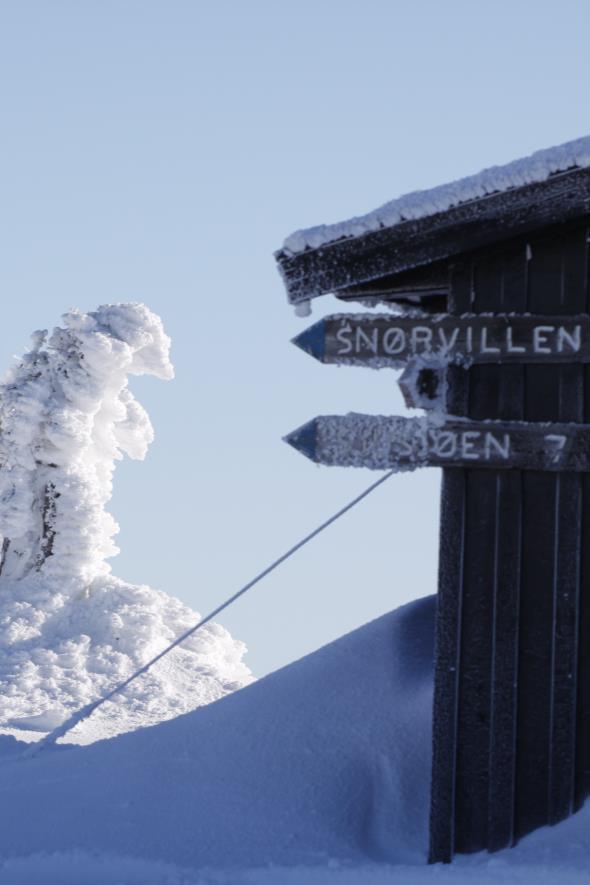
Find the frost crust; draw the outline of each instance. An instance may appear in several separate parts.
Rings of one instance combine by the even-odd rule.
[[[106,559],[119,552],[113,540],[119,526],[105,508],[111,496],[115,463],[125,455],[142,460],[154,436],[149,416],[128,388],[129,376],[149,374],[162,379],[173,378],[169,339],[159,318],[141,303],[104,305],[91,313],[70,310],[52,333],[35,332],[31,348],[0,383],[0,727],[46,732],[79,708],[120,682],[200,619],[199,615],[174,598],[145,586],[134,586],[112,577]],[[105,705],[90,724],[101,737],[165,719],[213,700],[252,680],[251,674],[241,660],[246,648],[218,625],[210,624],[142,679],[132,684],[116,703]]]
[[[413,192],[395,199],[368,213],[339,223],[320,225],[294,232],[285,240],[283,248],[286,253],[294,255],[308,248],[316,249],[343,238],[355,237],[384,228],[392,227],[404,221],[421,219],[467,202],[529,184],[544,181],[553,174],[576,168],[590,167],[590,135],[558,146],[536,152],[529,156],[502,166],[494,166],[468,177],[427,190]]]

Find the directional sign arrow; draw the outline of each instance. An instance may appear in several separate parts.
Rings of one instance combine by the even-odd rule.
[[[389,367],[402,367],[412,358],[419,357],[466,365],[473,363],[549,363],[590,362],[590,316],[539,316],[508,314],[498,315],[467,314],[456,317],[444,314],[425,316],[353,314],[327,316],[292,339],[293,343],[322,362],[327,363],[369,366],[374,368]]]
[[[555,471],[590,471],[590,424],[508,422],[504,421],[472,421],[468,419],[445,417],[438,421],[428,418],[385,417],[351,413],[343,416],[320,416],[285,437],[285,441],[315,462],[327,465],[365,467],[376,469],[412,470],[421,466],[470,467],[501,469],[525,469]]]

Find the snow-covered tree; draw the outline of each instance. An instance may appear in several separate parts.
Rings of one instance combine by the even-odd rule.
[[[0,532],[4,543],[0,577],[23,577],[33,569],[85,583],[110,570],[104,559],[118,552],[112,540],[118,526],[104,508],[112,493],[112,478],[115,462],[125,454],[142,460],[154,435],[146,410],[135,400],[127,385],[129,375],[149,374],[168,379],[174,375],[169,357],[170,341],[163,331],[161,320],[142,304],[109,305],[87,315],[73,310],[64,316],[64,327],[57,327],[49,339],[44,331],[35,333],[32,348],[10,374],[0,393]]]
[[[51,335],[36,331],[31,348],[11,370],[0,387],[0,724],[44,729],[123,678],[199,618],[197,614],[161,592],[131,585],[111,577],[106,559],[119,552],[112,539],[119,527],[105,508],[111,496],[114,466],[124,455],[143,460],[154,435],[149,417],[128,388],[129,375],[150,374],[163,379],[173,378],[169,340],[158,317],[141,303],[102,306],[89,314],[71,310]],[[171,716],[213,699],[252,679],[241,659],[245,648],[218,625],[211,625],[172,654],[169,662],[132,687],[116,705],[117,714],[103,730],[109,733]]]

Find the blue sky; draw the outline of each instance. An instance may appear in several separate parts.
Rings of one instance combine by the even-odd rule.
[[[330,296],[316,301],[311,320],[298,320],[288,306],[272,253],[292,230],[365,212],[403,192],[432,186],[588,133],[588,5],[583,2],[470,2],[302,0],[298,3],[160,0],[6,0],[0,3],[0,233],[2,237],[0,363],[3,367],[26,346],[31,330],[54,325],[69,306],[89,309],[106,302],[141,299],[161,315],[172,340],[177,379],[169,384],[139,378],[132,386],[152,417],[157,437],[146,462],[119,465],[112,509],[121,526],[121,554],[111,565],[120,577],[162,588],[205,613],[375,478],[369,471],[315,467],[280,441],[283,435],[317,414],[359,411],[391,414],[404,412],[393,372],[322,366],[289,344],[290,337],[338,305]],[[240,602],[221,621],[250,646],[249,662],[259,676],[408,600],[436,590],[439,472],[428,470],[394,478]]]

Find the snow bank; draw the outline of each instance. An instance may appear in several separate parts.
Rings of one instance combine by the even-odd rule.
[[[173,865],[120,856],[100,856],[78,852],[63,854],[36,855],[28,858],[20,858],[0,863],[0,874],[4,885],[110,885],[393,885],[429,885],[433,883],[476,883],[480,885],[501,885],[508,882],[514,885],[529,885],[533,882],[566,885],[586,885],[588,877],[587,869],[561,867],[557,870],[537,865],[516,867],[496,858],[472,867],[433,868],[403,865],[376,865],[346,866],[336,862],[314,867],[270,867],[252,870],[192,870]]]
[[[0,863],[0,879],[4,885],[66,885],[206,885],[207,881],[193,871],[181,869],[172,865],[119,856],[100,856],[90,853],[75,851],[66,853],[47,853],[33,855],[29,857],[12,859]]]
[[[288,254],[295,254],[307,248],[319,248],[342,238],[355,237],[384,228],[391,227],[403,221],[420,219],[470,201],[525,185],[546,180],[550,175],[575,168],[584,168],[590,166],[590,135],[553,148],[537,151],[528,157],[517,160],[503,166],[495,166],[463,179],[427,190],[413,192],[398,198],[365,215],[334,224],[320,225],[293,233],[285,240],[283,248]]]
[[[23,758],[22,745],[7,736],[0,740],[4,817],[0,833],[1,881],[7,885],[35,882],[62,885],[128,883],[187,885],[362,885],[449,883],[581,883],[587,881],[587,859],[590,853],[590,814],[587,808],[556,827],[538,830],[508,852],[457,857],[451,867],[426,865],[430,769],[432,674],[435,597],[429,597],[389,614],[274,674],[223,699],[170,722],[85,747],[58,746],[34,758]]]
[[[18,729],[31,732],[47,732],[61,723],[66,717],[122,681],[200,619],[199,614],[168,595],[148,587],[131,585],[111,576],[97,578],[83,595],[77,597],[61,592],[61,583],[36,576],[18,581],[0,581],[3,596],[0,605],[0,716],[4,729]],[[78,727],[67,738],[83,743],[161,721],[208,703],[248,683],[253,678],[242,660],[245,644],[233,639],[223,627],[213,623],[206,626]]]
[[[33,735],[53,729],[69,715],[119,683],[201,618],[178,601],[145,586],[134,586],[112,577],[106,559],[118,552],[112,538],[119,528],[105,507],[111,496],[115,463],[125,455],[143,460],[154,433],[148,416],[128,388],[128,376],[148,374],[167,380],[174,375],[169,356],[170,343],[159,318],[142,304],[104,305],[88,315],[72,309],[53,333],[35,332],[31,350],[16,364],[0,387],[0,729],[20,729]],[[246,648],[218,625],[210,624],[76,730],[76,739],[84,741],[157,722],[218,698],[251,680],[251,674],[241,660]]]
[[[433,603],[427,599],[385,617],[306,658],[215,703],[168,722],[84,747],[59,745],[29,760],[12,755],[20,745],[5,736],[2,764],[3,803],[12,810],[0,829],[0,857],[78,850],[136,857],[192,868],[258,867],[270,864],[318,864],[331,858],[366,863],[368,859],[421,861],[425,855],[429,784]]]

